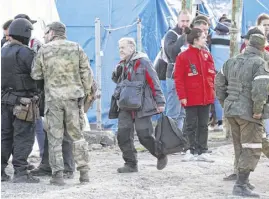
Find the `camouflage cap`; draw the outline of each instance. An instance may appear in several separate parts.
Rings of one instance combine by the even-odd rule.
[[[50,30],[54,30],[56,34],[62,36],[60,35],[65,35],[66,31],[66,27],[63,23],[59,22],[54,22],[52,23],[47,25],[47,26]]]
[[[252,34],[250,37],[249,41],[249,45],[254,47],[258,49],[264,49],[266,41],[266,39],[263,35],[259,34]]]

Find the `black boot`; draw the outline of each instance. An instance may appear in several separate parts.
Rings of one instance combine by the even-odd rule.
[[[52,173],[52,177],[50,181],[50,184],[60,186],[66,185],[65,184],[63,176],[63,171],[58,171],[56,172],[53,174]]]
[[[29,173],[26,173],[24,174],[14,174],[13,181],[13,183],[38,183],[40,182],[39,178],[37,178],[31,175],[33,174]]]
[[[64,171],[63,175],[64,179],[73,179],[74,177],[74,173],[71,171]]]
[[[157,161],[157,169],[160,170],[164,169],[166,166],[168,162],[168,159],[166,155],[163,155],[159,157]]]
[[[124,164],[124,166],[120,168],[117,169],[118,173],[129,173],[138,172],[138,170],[137,166],[130,166],[126,164]]]
[[[4,172],[6,171],[1,171],[1,182],[3,182],[10,181],[11,177]]]
[[[237,178],[236,184],[234,186],[233,191],[233,195],[247,197],[259,198],[260,196],[256,193],[252,192],[252,191],[247,185],[250,172],[239,172]]]
[[[237,179],[237,174],[233,173],[234,174],[230,174],[230,175],[223,178],[224,181],[236,181]]]
[[[27,166],[27,170],[31,170],[35,169],[35,166],[31,164],[28,164]]]

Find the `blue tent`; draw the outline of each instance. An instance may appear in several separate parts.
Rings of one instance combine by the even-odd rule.
[[[150,59],[153,60],[158,52],[160,45],[160,41],[168,28],[168,23],[167,18],[172,17],[173,13],[164,0],[109,0],[100,0],[96,1],[82,0],[73,1],[65,0],[57,0],[56,3],[57,8],[61,21],[67,25],[67,33],[68,39],[78,42],[83,47],[89,58],[93,70],[95,73],[95,18],[99,18],[101,21],[101,47],[104,55],[102,58],[102,113],[102,121],[105,128],[113,128],[117,121],[108,119],[108,112],[110,104],[110,98],[113,93],[115,85],[111,80],[111,72],[119,61],[118,48],[118,40],[122,37],[130,36],[136,38],[137,27],[135,23],[139,17],[142,22],[142,41],[143,51],[147,53]],[[92,107],[94,108],[88,112],[88,116],[90,123],[94,123],[96,120],[96,107]],[[113,31],[107,31],[108,28],[116,28],[126,26],[131,24],[135,24],[133,26]]]
[[[258,16],[262,13],[266,13],[269,14],[269,0],[243,0],[243,6],[242,25],[242,33],[245,34],[250,26],[255,26],[256,20]]]

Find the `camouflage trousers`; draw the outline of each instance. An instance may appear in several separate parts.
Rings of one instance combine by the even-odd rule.
[[[227,118],[231,127],[235,156],[234,166],[235,172],[236,173],[239,171],[247,172],[254,171],[257,165],[261,155],[262,149],[262,139],[264,131],[264,129],[263,125],[245,120],[238,117],[229,117]]]
[[[70,137],[73,142],[73,151],[74,159],[77,165],[77,170],[84,169],[88,169],[89,156],[88,151],[88,144],[85,140],[82,131],[83,127],[82,118],[84,119],[83,110],[83,106],[79,108],[79,103],[77,98],[76,100],[72,100],[52,101],[46,102],[45,115],[49,148],[49,160],[53,175],[56,171],[63,171],[64,169],[63,157],[62,150],[62,146],[64,134],[64,126],[66,126],[66,130]]]

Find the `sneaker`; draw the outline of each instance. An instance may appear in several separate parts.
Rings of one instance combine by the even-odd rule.
[[[216,125],[214,129],[214,131],[223,131],[223,125]]]
[[[208,127],[208,131],[214,131],[215,130],[215,126],[209,125]]]
[[[195,157],[190,151],[189,149],[184,156],[182,160],[182,162],[184,162],[195,161]]]
[[[210,158],[210,155],[203,153],[202,154],[197,156],[197,161],[210,162],[211,163],[216,162],[214,160]]]
[[[200,155],[204,153],[209,154],[213,153],[212,152],[212,150],[204,149],[203,149],[199,151],[198,155]]]
[[[14,175],[13,179],[13,183],[39,183],[40,181],[40,179],[35,177],[30,173],[28,173],[24,175]]]
[[[157,169],[160,170],[164,169],[166,166],[168,162],[168,159],[166,155],[161,156],[159,159],[158,157],[157,164]]]

